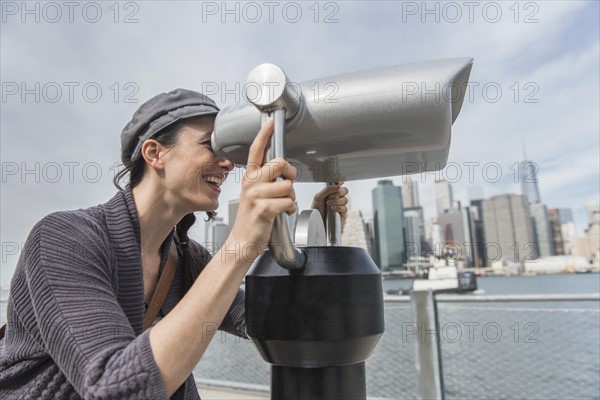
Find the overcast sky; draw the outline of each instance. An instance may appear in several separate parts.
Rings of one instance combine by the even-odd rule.
[[[120,132],[138,106],[153,95],[180,87],[207,91],[221,107],[243,100],[236,88],[254,66],[264,62],[277,63],[294,82],[365,69],[435,59],[468,56],[474,58],[471,91],[453,128],[449,160],[456,169],[439,175],[453,181],[456,198],[466,203],[468,186],[481,185],[487,198],[500,193],[521,193],[515,178],[515,164],[523,159],[523,142],[529,158],[539,166],[539,186],[543,202],[549,207],[572,208],[580,233],[588,224],[583,204],[590,198],[599,201],[599,5],[598,1],[477,2],[428,2],[425,10],[422,2],[229,2],[225,10],[223,2],[121,2],[25,3],[2,1],[1,42],[1,159],[2,163],[1,218],[2,261],[0,286],[8,286],[23,242],[34,223],[52,211],[87,207],[107,201],[116,192],[111,180],[119,164]],[[350,182],[352,208],[360,209],[367,218],[371,216],[371,191],[377,180]],[[420,198],[427,218],[435,216],[434,174],[413,176],[419,182]],[[238,195],[240,185],[232,180],[224,185],[219,212],[227,221],[227,200]],[[297,184],[299,207],[304,210],[320,184]],[[198,240],[204,239],[201,223],[196,230]],[[392,179],[401,185],[401,176]],[[456,178],[457,164],[462,174]]]

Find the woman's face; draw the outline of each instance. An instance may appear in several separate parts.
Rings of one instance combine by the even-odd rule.
[[[223,158],[219,158],[213,153],[211,145],[211,136],[214,126],[214,116],[193,118],[186,122],[178,132],[176,144],[166,152],[164,168],[165,180],[168,191],[181,202],[186,211],[212,211],[218,208],[218,198],[221,191],[220,187],[233,167],[233,163]]]

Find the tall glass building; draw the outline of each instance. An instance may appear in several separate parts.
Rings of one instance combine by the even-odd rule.
[[[524,196],[511,194],[496,195],[482,202],[484,233],[486,241],[484,255],[486,263],[489,267],[494,261],[503,261],[520,263],[537,258],[537,245],[535,241],[535,233],[533,232],[529,208],[527,204],[527,200]]]
[[[471,235],[469,212],[466,208],[445,210],[443,214],[438,215],[438,221],[442,245],[442,255],[451,257],[463,261],[468,266],[472,266],[474,257],[473,254],[473,245]]]
[[[372,196],[375,228],[375,246],[377,258],[376,262],[382,271],[403,268],[404,252],[404,224],[402,198],[402,187],[394,186],[392,180],[381,180],[372,192]]]
[[[559,214],[561,229],[561,234],[564,254],[569,255],[573,254],[573,249],[575,248],[577,241],[577,232],[571,209],[561,208],[559,210]]]
[[[526,198],[529,204],[535,204],[541,202],[538,186],[538,179],[537,172],[539,168],[538,165],[533,162],[528,160],[520,161],[519,170],[519,178],[521,185],[522,193]]]
[[[439,180],[435,182],[436,201],[437,207],[437,214],[438,216],[442,214],[447,210],[453,209],[454,198],[453,200],[453,192],[450,183],[444,180]]]
[[[564,244],[565,242],[562,235],[562,231],[563,231],[561,223],[562,216],[561,215],[561,209],[553,208],[547,210],[551,233],[552,233],[553,251],[553,255],[566,255],[566,249]]]
[[[547,207],[541,203],[529,204],[530,214],[532,219],[536,243],[537,243],[538,255],[540,257],[548,257],[554,255],[554,244],[551,225],[549,219]]]
[[[425,253],[426,249],[422,248],[425,246],[425,230],[423,210],[422,207],[409,207],[404,208],[404,212],[406,255],[407,260],[409,260],[413,257],[420,257]]]
[[[415,208],[420,206],[418,187],[418,183],[416,180],[414,181],[408,176],[404,176],[404,183],[402,188],[403,194],[403,204],[404,208]]]
[[[213,255],[220,250],[227,238],[229,231],[228,225],[223,222],[223,218],[217,217],[211,220],[210,220],[205,223],[205,240],[203,246],[208,250],[211,255]]]

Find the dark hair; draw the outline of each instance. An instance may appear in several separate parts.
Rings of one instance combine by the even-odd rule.
[[[201,256],[193,253],[190,249],[188,233],[189,229],[196,221],[196,217],[193,212],[184,216],[178,223],[176,227],[176,232],[181,244],[183,252],[183,267],[184,293],[186,293],[193,284],[206,262]],[[119,183],[129,175],[127,186],[132,188],[138,185],[143,177],[146,166],[145,161],[140,153],[136,159],[130,160],[123,165],[123,169],[116,174],[113,180],[114,185],[121,191],[125,190]],[[185,124],[185,120],[181,120],[165,128],[152,138],[166,147],[171,147],[175,145],[180,130]],[[213,211],[207,211],[207,221],[215,218],[217,213]]]

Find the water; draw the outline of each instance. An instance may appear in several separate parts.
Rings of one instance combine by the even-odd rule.
[[[600,399],[600,311],[598,302],[535,302],[531,303],[439,303],[444,384],[447,399]],[[417,377],[413,361],[419,334],[410,334],[414,319],[409,303],[385,303],[386,331],[367,363],[367,388],[370,397],[397,399],[415,399]],[[193,373],[197,379],[211,379],[269,385],[269,368],[251,343],[227,334],[218,333]],[[478,286],[487,294],[579,294],[600,292],[600,274],[583,274],[579,275],[554,275],[523,277],[484,277],[478,279]],[[384,289],[410,288],[411,280],[384,280]],[[0,310],[0,321],[5,319],[6,305],[4,301]],[[2,291],[2,300],[6,299],[8,292]]]
[[[482,277],[478,277],[477,281],[478,287],[484,291],[484,294],[495,295],[534,294],[569,294],[600,293],[600,274],[565,274],[563,275],[514,276]],[[406,279],[387,279],[383,281],[384,291],[390,289],[409,289],[413,281]]]
[[[486,277],[478,278],[478,286],[485,291],[485,294],[566,294],[600,293],[600,274],[566,274],[564,275],[547,275],[515,277]]]

